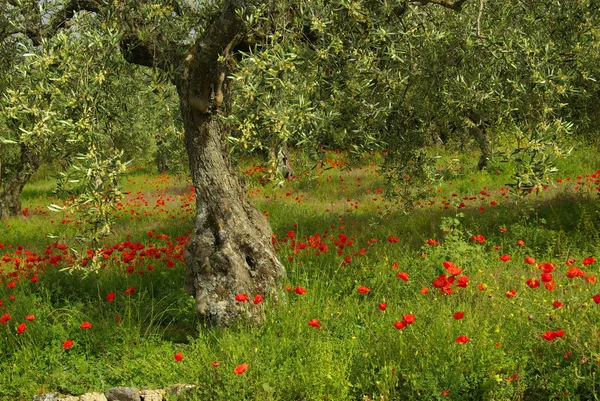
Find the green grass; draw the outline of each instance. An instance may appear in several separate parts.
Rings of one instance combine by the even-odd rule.
[[[147,171],[135,170],[123,183],[129,193],[116,213],[116,223],[99,262],[106,265],[96,274],[60,270],[69,264],[71,250],[86,251],[71,239],[78,227],[71,217],[46,211],[53,184],[46,173],[41,173],[24,189],[24,205],[32,214],[0,222],[0,255],[10,260],[0,263],[0,313],[13,317],[0,327],[0,400],[30,399],[33,393],[56,391],[75,394],[119,385],[154,388],[179,383],[197,384],[189,398],[197,400],[546,400],[550,399],[597,400],[600,396],[600,307],[591,299],[600,289],[590,276],[600,277],[599,262],[583,267],[583,258],[600,257],[598,179],[590,177],[600,166],[600,161],[591,149],[581,148],[567,161],[549,189],[522,199],[501,193],[510,178],[510,168],[480,172],[474,170],[477,158],[440,151],[439,168],[448,171],[444,180],[431,185],[431,196],[406,213],[397,199],[386,199],[378,191],[384,184],[376,166],[317,170],[315,175],[302,175],[282,186],[258,185],[257,174],[249,178],[249,197],[268,217],[278,241],[276,246],[287,271],[285,301],[247,306],[265,310],[265,322],[258,326],[242,320],[229,329],[207,328],[194,312],[193,300],[182,291],[185,267],[179,258],[184,238],[192,228],[193,195],[185,178],[150,175]],[[452,260],[469,279],[466,289],[450,284],[453,294],[442,294],[431,282],[446,271],[441,263]],[[527,279],[541,280],[540,269],[522,262],[526,256],[554,264],[554,290],[527,287]],[[586,272],[585,278],[566,278],[568,258]],[[393,326],[407,314],[415,314],[416,321],[400,331]],[[542,334],[564,329],[564,337],[546,341]],[[247,362],[248,370],[242,375],[233,374],[234,367]],[[322,329],[308,326],[309,319],[318,319]],[[458,336],[470,337],[466,345],[455,342]],[[69,350],[61,346],[68,338],[75,342]],[[458,310],[466,313],[460,321],[451,316]],[[308,290],[301,296],[293,291],[298,285]],[[483,243],[471,240],[476,234],[486,237]],[[356,289],[364,285],[371,290],[363,295]],[[21,323],[28,325],[22,335],[16,332]],[[398,272],[408,273],[408,282],[397,277]],[[91,322],[92,329],[81,329],[81,322]],[[498,258],[505,253],[512,257],[506,263]],[[105,299],[110,292],[116,293],[113,303]],[[429,238],[439,241],[440,245],[426,245]],[[183,361],[173,359],[176,352],[183,353]],[[516,290],[516,297],[506,297],[508,290]],[[555,309],[552,301],[560,301],[564,306]]]

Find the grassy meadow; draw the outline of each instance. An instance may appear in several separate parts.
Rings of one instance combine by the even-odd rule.
[[[23,191],[23,215],[0,222],[0,400],[29,400],[35,394],[55,391],[75,395],[116,386],[162,388],[179,382],[197,385],[187,399],[198,400],[600,400],[600,282],[600,159],[596,149],[581,147],[561,163],[551,185],[525,197],[515,196],[506,184],[510,182],[511,166],[492,166],[482,173],[475,170],[478,154],[442,154],[437,163],[445,178],[427,188],[430,195],[406,213],[400,199],[386,198],[384,181],[374,159],[349,168],[343,155],[331,153],[324,166],[278,185],[260,185],[262,170],[246,162],[240,168],[248,179],[248,197],[269,219],[275,235],[273,241],[287,270],[284,301],[275,306],[268,298],[255,305],[253,293],[246,307],[263,309],[266,321],[258,326],[242,321],[227,329],[206,327],[195,313],[193,300],[183,290],[185,267],[180,256],[193,224],[194,196],[188,178],[154,174],[143,168],[132,169],[122,185],[128,193],[117,207],[113,232],[100,251],[87,251],[73,239],[79,225],[73,216],[48,211],[46,205],[63,202],[54,198],[50,167],[41,171]],[[102,267],[97,273],[64,270],[77,260],[75,252]]]

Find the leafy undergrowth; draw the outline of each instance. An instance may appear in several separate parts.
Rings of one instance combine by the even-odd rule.
[[[129,193],[116,210],[114,234],[101,250],[82,250],[69,239],[79,223],[67,215],[46,213],[45,204],[62,202],[47,195],[50,186],[41,178],[26,189],[23,215],[0,223],[0,399],[29,399],[33,393],[54,391],[75,394],[121,385],[154,388],[182,382],[198,384],[191,397],[198,400],[425,400],[598,399],[600,395],[600,291],[599,276],[600,176],[595,158],[574,158],[552,185],[522,199],[504,185],[511,171],[472,172],[473,158],[440,158],[440,168],[448,171],[446,179],[428,188],[430,195],[407,214],[401,200],[384,198],[383,179],[376,165],[367,160],[360,168],[344,168],[344,157],[333,153],[323,169],[286,181],[282,186],[260,185],[262,168],[247,166],[242,169],[250,184],[249,197],[272,223],[275,245],[287,269],[286,298],[277,306],[250,293],[247,308],[261,308],[266,322],[258,327],[242,320],[230,329],[209,328],[196,316],[192,299],[183,292],[184,267],[181,255],[192,225],[194,193],[186,179],[133,172],[124,185]],[[62,270],[82,258],[101,267],[96,274]]]

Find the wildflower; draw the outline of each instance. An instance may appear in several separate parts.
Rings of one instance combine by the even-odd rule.
[[[583,259],[582,263],[584,265],[582,266],[587,266],[593,264],[595,261],[594,257],[590,257]]]
[[[555,289],[556,285],[556,282],[548,282],[544,283],[544,285],[547,290],[551,292]]]
[[[506,254],[502,254],[504,255],[499,256],[499,259],[504,262],[510,261],[511,259],[510,255]]]
[[[21,323],[17,328],[17,334],[24,334],[22,333],[26,330],[26,326],[27,327],[25,323]]]
[[[73,346],[74,342],[74,341],[69,339],[62,343],[62,347],[65,349],[69,349]]]
[[[468,285],[469,276],[462,276],[458,278],[457,282],[457,286],[462,288],[466,288]]]
[[[499,227],[499,229],[501,232],[506,233],[507,231],[507,229],[503,227]]]
[[[600,294],[597,294],[592,297],[592,298],[596,304],[600,304]],[[10,320],[10,317],[9,318]]]
[[[526,283],[530,288],[534,289],[539,287],[540,286],[540,282],[538,280],[534,279],[529,279],[531,280],[527,280]]]
[[[397,329],[400,330],[405,328],[406,327],[406,323],[402,321],[396,321],[393,326]]]
[[[447,276],[445,274],[441,274],[438,278],[432,281],[432,285],[436,288],[443,288],[447,286],[448,284]]]
[[[235,300],[238,302],[249,302],[248,295],[245,293],[240,293],[235,295]]]
[[[556,301],[552,301],[554,302],[552,303],[555,308],[559,308],[563,306],[564,305],[560,302],[555,300]]]
[[[256,305],[262,302],[263,301],[263,297],[260,295],[256,295],[254,298],[253,303]]]
[[[457,337],[455,341],[459,344],[466,344],[470,339],[470,338],[464,335],[461,335]]]
[[[546,283],[546,282],[550,282],[554,279],[553,278],[552,274],[548,273],[542,273],[541,276],[542,281]]]
[[[526,245],[525,244],[524,241],[520,240],[518,240],[517,243],[517,245],[522,247]]]
[[[428,294],[429,290],[427,287],[423,287],[420,291],[420,293],[425,295]]]
[[[247,370],[248,364],[244,364],[246,363],[238,365],[234,368],[234,372],[236,375],[240,375],[244,373]]]
[[[111,292],[106,295],[106,301],[109,302],[113,302],[115,298],[115,293],[113,292]]]
[[[35,316],[33,315],[27,315],[26,317],[25,315],[25,320],[29,321],[33,321],[35,320]]]
[[[133,287],[131,287],[129,288],[125,290],[124,289],[124,294],[127,295],[128,295],[132,294],[136,292],[136,289]]]
[[[370,290],[368,287],[363,286],[359,286],[357,290],[360,294],[365,294],[371,291]]]
[[[510,289],[512,290],[508,290],[505,294],[506,297],[509,298],[514,297],[516,294],[516,290]]]
[[[460,312],[456,312],[453,314],[453,318],[457,320],[459,320],[463,318],[464,316],[464,312],[462,311],[458,311]]]
[[[80,328],[85,329],[90,329],[92,328],[92,324],[89,322],[86,321],[80,324]]]
[[[416,319],[416,316],[412,314],[407,314],[403,316],[403,322],[409,325],[414,323]]]
[[[175,361],[179,362],[183,360],[183,354],[180,352],[176,353],[175,352],[174,357]]]
[[[213,361],[212,364],[213,367],[219,367],[220,365],[220,363],[216,361]]]
[[[387,304],[385,303],[380,303],[379,302],[378,307],[381,311],[385,311],[387,308]]]
[[[405,272],[401,272],[399,273],[398,273],[397,277],[407,282],[409,281],[409,275]]]
[[[320,329],[323,327],[320,325],[320,321],[316,319],[311,319],[308,321],[308,325],[312,327],[314,327],[318,329]]]
[[[294,291],[299,295],[307,294],[305,293],[307,292],[305,288],[298,286],[297,286]]]
[[[585,277],[585,273],[580,269],[576,267],[572,267],[567,270],[567,276],[568,278],[583,277],[581,278]]]
[[[535,264],[535,259],[532,257],[526,257],[524,260],[525,263],[531,265]]]

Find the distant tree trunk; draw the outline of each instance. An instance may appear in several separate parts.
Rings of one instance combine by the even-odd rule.
[[[22,144],[21,145],[21,153],[19,161],[17,165],[11,168],[12,173],[8,174],[3,185],[0,186],[0,217],[4,218],[18,215],[22,211],[21,202],[21,193],[25,185],[40,166],[40,158],[34,150]]]
[[[169,170],[169,166],[168,153],[165,148],[165,144],[159,137],[157,140],[156,159],[156,163],[157,169],[160,174],[167,173]]]
[[[270,149],[270,157],[273,162],[278,173],[284,178],[288,178],[294,176],[294,171],[291,165],[290,160],[287,144],[287,142],[283,141],[277,144]]]
[[[469,134],[476,140],[481,152],[477,167],[479,171],[485,168],[492,155],[492,146],[486,129],[486,125],[477,112],[469,112],[468,117],[472,124],[468,128]]]
[[[219,56],[226,56],[238,37],[241,24],[233,8],[229,10],[225,7],[217,24],[210,27],[193,55],[188,57],[185,69],[176,82],[180,99],[189,162],[196,195],[196,217],[195,228],[184,255],[187,268],[185,290],[196,298],[196,310],[217,325],[229,325],[240,313],[254,320],[261,320],[260,308],[251,304],[236,302],[235,294],[247,294],[250,300],[257,294],[276,296],[286,270],[278,260],[271,242],[272,235],[268,221],[248,200],[244,181],[231,165],[226,139],[228,127],[214,117],[217,113],[226,112],[229,101],[229,93],[225,79],[227,75],[227,62],[218,62]]]

